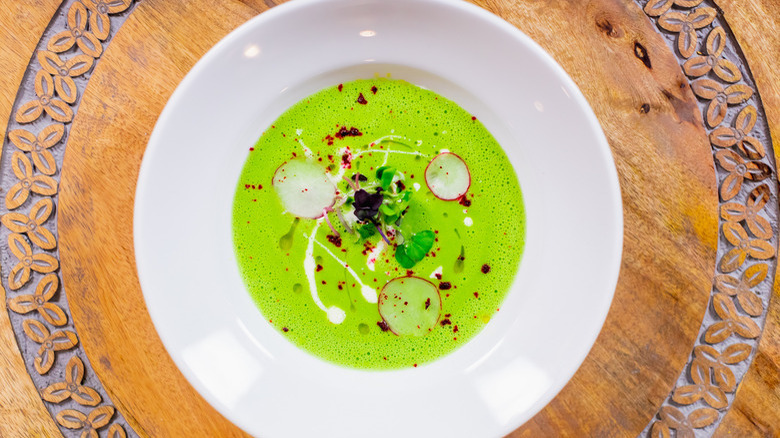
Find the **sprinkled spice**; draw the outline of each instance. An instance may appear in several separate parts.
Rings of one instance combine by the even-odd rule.
[[[441,319],[440,324],[442,326],[451,325],[451,323],[450,319],[446,318],[442,320]]]
[[[375,86],[372,86],[371,90],[373,94],[376,94],[378,90],[379,89]]]
[[[384,320],[382,321],[377,322],[377,324],[382,331],[385,332],[389,330],[389,326]]]
[[[351,168],[352,156],[349,152],[342,154],[342,159],[341,163],[344,168]]]
[[[338,87],[338,91],[341,92],[343,88],[343,84],[339,84]]]
[[[481,272],[484,274],[486,274],[490,272],[491,268],[488,264],[483,264],[481,268]]]
[[[475,298],[479,298],[479,296],[478,292],[474,292],[473,294]]]
[[[316,271],[319,272],[323,270],[323,266],[319,264],[316,267]]]
[[[470,207],[472,202],[466,198],[466,195],[465,195],[460,198],[459,199],[459,204],[466,207]]]
[[[440,290],[447,290],[451,289],[452,286],[450,282],[440,282],[439,287]]]
[[[427,310],[430,306],[431,302],[430,298],[427,298],[425,304],[425,309]]]
[[[363,135],[363,133],[358,130],[358,129],[354,127],[349,127],[351,128],[347,129],[346,126],[343,126],[335,133],[335,137],[341,139],[345,137],[353,136],[354,137]]]
[[[327,240],[335,246],[337,247],[341,247],[342,245],[342,240],[340,236],[332,235],[327,235]]]
[[[283,332],[287,332],[290,330],[286,327],[283,327],[282,330]]]
[[[362,93],[360,93],[357,99],[357,103],[362,104],[360,105],[365,105],[368,103],[366,99],[364,97]]]

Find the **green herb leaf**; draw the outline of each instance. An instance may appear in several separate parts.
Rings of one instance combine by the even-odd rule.
[[[397,212],[394,208],[387,204],[382,204],[379,209],[380,211],[381,212],[387,216],[392,216],[397,214]]]
[[[394,169],[390,166],[385,165],[378,168],[377,168],[375,173],[377,178],[381,178],[385,170],[390,169],[392,169],[394,173],[395,169]]]
[[[410,240],[407,252],[410,257],[422,260],[431,249],[434,243],[435,235],[432,231],[428,230],[417,233],[415,233]]]
[[[393,167],[389,167],[382,172],[380,179],[381,185],[383,190],[387,190],[390,186],[397,170]]]
[[[369,223],[360,226],[356,228],[357,231],[360,236],[361,239],[366,239],[376,234],[376,228],[373,224]]]
[[[405,247],[403,245],[397,247],[395,254],[396,259],[403,268],[408,269],[412,268],[417,262],[411,259],[406,253]]]
[[[397,247],[395,255],[397,261],[407,270],[423,259],[432,248],[435,239],[435,235],[431,230],[426,230],[421,232],[413,234],[404,244]]]

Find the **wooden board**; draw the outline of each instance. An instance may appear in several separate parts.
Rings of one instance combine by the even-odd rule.
[[[152,0],[141,3],[125,24],[94,73],[82,101],[82,115],[74,124],[65,159],[75,163],[62,169],[60,228],[69,236],[60,242],[63,263],[72,263],[69,278],[71,308],[85,344],[93,346],[91,359],[97,373],[108,388],[120,410],[131,413],[130,421],[136,431],[145,436],[241,436],[242,432],[222,417],[199,396],[178,371],[159,340],[148,314],[139,288],[133,254],[132,229],[133,196],[141,158],[153,126],[169,95],[191,67],[213,44],[238,25],[267,8],[262,4],[249,7],[237,2],[221,4],[221,14],[203,14],[210,2],[177,3],[161,0]],[[113,179],[101,183],[111,196],[92,191],[97,174],[80,172],[79,168],[111,173]],[[91,264],[81,251],[81,245],[87,245],[92,255],[108,263]],[[65,194],[78,192],[77,199]]]
[[[585,94],[607,134],[617,164],[623,192],[626,229],[624,256],[618,288],[606,325],[586,362],[556,399],[512,436],[636,436],[651,420],[688,360],[710,296],[718,239],[718,199],[710,145],[693,92],[665,40],[633,1],[595,0],[585,4],[551,0],[519,3],[496,0],[479,0],[477,4],[500,15],[534,38],[565,68]],[[150,132],[170,93],[198,58],[226,33],[274,3],[257,1],[223,1],[218,14],[203,14],[212,4],[204,0],[175,4],[161,0],[146,0],[137,7],[110,45],[92,76],[71,129],[60,188],[59,224],[62,273],[74,322],[92,366],[117,407],[141,436],[239,436],[243,433],[208,406],[186,382],[165,352],[147,314],[137,280],[132,249],[132,209],[137,171]],[[725,435],[771,435],[778,432],[780,397],[778,382],[780,307],[775,299],[755,364],[719,432]],[[780,50],[771,13],[778,9],[767,0],[746,6],[732,2],[721,2],[753,67],[774,132],[779,132],[778,74],[774,72],[766,45]],[[26,402],[4,401],[8,392],[0,388],[0,413],[8,402],[15,412],[27,412],[29,424],[48,424],[47,436],[51,434],[51,420],[27,387]],[[0,342],[0,362],[19,353]],[[13,336],[0,318],[0,336]],[[0,383],[11,377],[0,373]],[[42,11],[37,20],[45,24]]]
[[[678,86],[685,80],[670,50],[636,7],[627,8],[615,1],[603,1],[588,10],[552,2],[538,4],[538,10],[518,8],[503,11],[490,4],[483,5],[508,17],[553,53],[578,82],[601,120],[616,155],[625,197],[626,239],[623,271],[611,314],[591,357],[556,401],[524,429],[531,435],[543,434],[554,423],[561,432],[597,434],[618,430],[629,435],[639,433],[668,392],[688,356],[706,304],[715,257],[717,201],[709,145],[701,124],[693,93]],[[181,77],[207,48],[249,15],[208,16],[192,12],[206,3],[190,2],[192,11],[164,2],[149,1],[141,4],[124,26],[91,79],[70,137],[61,186],[61,249],[64,281],[69,285],[72,316],[82,327],[84,343],[100,352],[91,359],[104,384],[111,389],[116,403],[132,413],[140,429],[155,435],[182,433],[205,419],[219,421],[187,385],[166,356],[143,309],[143,302],[134,272],[131,229],[135,177],[152,124]],[[640,37],[656,65],[651,71],[634,55],[633,40]],[[550,39],[551,24],[568,21],[570,32],[558,32]],[[622,36],[616,38],[605,33],[603,20],[611,20]],[[158,422],[152,413],[178,410],[177,417]],[[166,397],[137,388],[153,388],[166,380]],[[596,59],[591,68],[583,69],[581,58]],[[668,187],[667,196],[658,196],[654,187]],[[646,102],[652,108],[646,113],[639,111]],[[602,69],[596,65],[613,65],[614,69]],[[578,51],[583,58],[566,55]],[[105,292],[123,290],[121,296]],[[637,81],[621,80],[633,75]],[[638,394],[627,400],[624,394]]]

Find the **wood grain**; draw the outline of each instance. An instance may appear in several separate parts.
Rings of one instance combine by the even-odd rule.
[[[692,95],[673,55],[632,1],[593,0],[588,3],[554,0],[515,3],[481,0],[477,3],[507,18],[551,52],[583,90],[606,131],[618,165],[625,203],[626,245],[619,287],[606,325],[585,364],[555,400],[513,436],[634,436],[649,421],[687,358],[709,294],[717,232],[716,197],[709,145]],[[76,325],[91,361],[117,406],[142,436],[239,436],[243,434],[214,411],[190,387],[167,356],[149,320],[136,279],[132,248],[132,200],[138,167],[151,129],[168,96],[197,59],[215,42],[239,24],[274,3],[232,0],[221,3],[218,15],[201,13],[214,5],[204,0],[175,5],[161,0],[145,0],[110,45],[91,81],[72,131],[63,174],[60,222],[63,272]],[[780,300],[774,298],[757,356],[717,436],[778,436],[780,424]],[[775,136],[774,148],[777,155],[780,126],[780,75],[772,64],[780,50],[780,6],[771,0],[748,2],[720,0],[721,5],[750,63]],[[55,436],[59,434],[27,376],[4,307],[0,318],[0,436]],[[0,76],[0,120],[7,120],[21,76],[38,39],[58,4],[41,0],[0,10],[5,50],[0,55],[8,74]],[[780,283],[775,283],[775,295],[780,294]],[[0,290],[0,308],[6,304]]]
[[[0,284],[0,420],[0,437],[41,437],[60,436],[59,431],[42,402],[27,372],[11,327],[6,306],[6,292]],[[0,44],[4,48],[0,53],[0,63],[3,67],[3,73],[0,77],[0,133],[5,139],[6,123],[10,116],[13,103],[28,63],[38,41],[59,5],[58,0],[37,0],[26,2],[11,2],[0,7]]]
[[[780,437],[780,277],[776,274],[772,301],[769,308],[764,330],[754,362],[743,380],[731,409],[715,433],[715,437]],[[725,16],[748,61],[764,106],[773,140],[773,148],[776,160],[780,155],[780,71],[774,63],[780,62],[780,3],[769,0],[746,2],[731,0],[718,0]]]
[[[579,2],[537,1],[516,8],[505,2],[486,2],[484,6],[504,17],[534,38],[564,67],[584,93],[607,134],[617,165],[623,193],[625,224],[624,256],[620,279],[611,311],[597,342],[585,363],[556,399],[528,423],[515,432],[514,436],[636,436],[652,417],[686,361],[709,296],[714,265],[717,226],[715,215],[717,201],[710,152],[695,99],[673,54],[634,2],[610,1],[590,1],[585,8]],[[637,43],[645,50],[636,52]],[[658,187],[668,188],[660,194]]]
[[[93,367],[115,404],[141,436],[242,436],[243,432],[223,418],[198,395],[179,372],[165,351],[150,320],[139,288],[133,254],[132,227],[133,198],[140,161],[153,126],[168,97],[190,68],[209,48],[230,31],[268,6],[223,1],[217,14],[203,14],[213,6],[210,1],[172,2],[160,0],[148,0],[141,3],[122,27],[95,70],[83,97],[78,117],[73,125],[63,167],[59,223],[61,261],[69,267],[63,271],[74,321]],[[106,263],[93,263],[87,256],[93,257]],[[102,188],[112,193],[108,198]]]
[[[717,200],[710,148],[694,98],[671,51],[635,5],[614,0],[592,1],[586,9],[572,3],[551,0],[513,6],[491,1],[481,5],[512,21],[552,53],[581,87],[607,132],[618,165],[624,197],[626,223],[625,252],[619,286],[609,319],[587,362],[558,398],[517,433],[517,437],[558,434],[621,435],[636,434],[643,428],[667,393],[689,354],[707,302],[715,259]],[[74,320],[98,375],[116,403],[140,433],[160,437],[197,430],[218,431],[222,435],[238,433],[195,394],[165,354],[145,310],[136,278],[132,250],[132,208],[136,174],[149,133],[168,96],[189,68],[209,46],[265,5],[227,3],[218,18],[194,12],[203,2],[190,2],[185,8],[154,0],[142,3],[120,31],[92,77],[70,136],[61,185],[60,225],[63,272]],[[646,50],[643,60],[637,57],[634,47],[638,41]],[[158,412],[177,412],[161,419]]]

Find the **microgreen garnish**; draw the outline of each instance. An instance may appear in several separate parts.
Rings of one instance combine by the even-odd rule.
[[[378,167],[374,173],[375,179],[357,172],[350,176],[343,176],[347,186],[334,209],[345,228],[348,232],[357,234],[359,242],[379,234],[387,244],[396,246],[396,259],[407,270],[422,260],[431,249],[435,238],[434,233],[428,230],[415,233],[408,238],[401,231],[401,224],[405,214],[409,211],[413,194],[413,190],[407,190],[403,182],[405,175],[392,165]],[[355,217],[351,222],[346,215],[351,211]]]
[[[375,225],[370,223],[366,223],[355,228],[361,239],[366,239],[376,234],[376,229]]]
[[[377,214],[384,199],[381,192],[370,194],[365,189],[359,189],[354,194],[354,200],[353,204],[355,216],[361,221],[366,221],[374,218]]]
[[[389,188],[397,172],[396,168],[389,166],[382,166],[376,170],[376,175],[378,179],[379,177],[381,187],[385,190]]]
[[[410,269],[417,263],[422,260],[431,249],[435,239],[435,235],[431,230],[426,230],[421,232],[415,233],[401,245],[396,248],[395,257],[399,264],[406,269]]]

